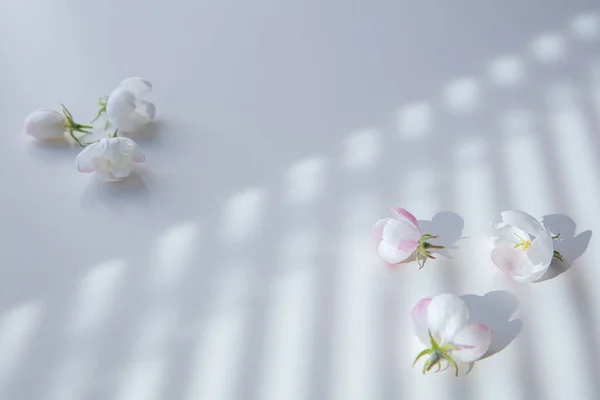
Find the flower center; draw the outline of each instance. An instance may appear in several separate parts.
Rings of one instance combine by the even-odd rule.
[[[520,242],[515,245],[514,248],[520,248],[524,251],[528,251],[532,244],[532,241],[527,239],[525,239],[519,235],[515,233],[515,237],[516,235],[520,240]]]

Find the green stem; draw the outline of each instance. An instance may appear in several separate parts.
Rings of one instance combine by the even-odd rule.
[[[81,141],[75,136],[74,131],[73,129],[69,129],[69,133],[72,138],[82,147],[85,147],[85,145],[81,143]]]
[[[459,372],[459,367],[455,360],[451,357],[450,353],[456,350],[455,346],[448,344],[441,346],[437,343],[430,331],[429,330],[430,348],[421,351],[414,361],[413,368],[422,357],[429,355],[429,358],[424,363],[422,370],[423,374],[432,370],[437,365],[437,369],[436,373],[442,370],[441,364],[444,360],[454,367],[455,371],[455,376],[458,376]]]
[[[75,134],[75,132],[83,133],[85,135],[89,135],[93,133],[87,129],[93,129],[93,126],[89,125],[85,125],[79,124],[75,122],[71,113],[64,104],[61,104],[63,110],[63,114],[66,120],[65,129],[69,134],[81,147],[87,146],[81,142],[79,138]]]
[[[419,266],[419,270],[423,268],[427,259],[435,259],[431,252],[428,251],[428,249],[443,249],[446,247],[438,245],[434,245],[428,242],[431,239],[436,239],[439,237],[437,236],[426,233],[421,236],[416,252],[416,260]]]
[[[98,104],[100,105],[100,108],[96,116],[91,122],[92,123],[93,123],[99,119],[104,113],[106,113],[107,102],[108,98],[107,97],[103,97],[98,100]]]
[[[455,369],[455,376],[458,377],[459,371],[458,365],[457,365],[456,361],[446,354],[443,354],[442,357],[444,359],[452,365]]]

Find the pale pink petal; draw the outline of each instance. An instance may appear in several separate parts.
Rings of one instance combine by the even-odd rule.
[[[527,258],[526,254],[523,250],[514,248],[513,244],[503,243],[494,248],[491,253],[492,262],[500,269],[513,275],[520,272],[522,263],[527,262]]]
[[[400,221],[404,221],[405,220],[411,223],[418,232],[419,230],[419,226],[418,221],[415,216],[405,209],[397,207],[389,209],[395,214],[396,218]]]
[[[491,258],[494,264],[500,269],[510,274],[517,282],[532,282],[540,278],[547,269],[547,266],[532,264],[526,252],[519,248],[515,248],[509,244],[503,244],[493,249],[491,253]]]
[[[464,327],[457,331],[452,341],[454,346],[459,349],[451,352],[455,361],[467,363],[473,362],[481,358],[487,351],[491,342],[492,332],[486,325],[477,323]]]
[[[431,298],[424,298],[417,303],[414,307],[411,313],[411,323],[413,331],[422,343],[429,347],[430,343],[428,323],[428,308],[432,300]]]
[[[380,259],[387,263],[392,264],[397,264],[404,261],[410,257],[412,253],[403,252],[395,245],[385,241],[381,241],[377,248],[377,253]]]
[[[403,240],[401,239],[398,245],[398,249],[404,252],[406,252],[410,254],[414,252],[417,248],[419,244],[419,240]]]
[[[536,236],[540,234],[544,229],[540,222],[531,215],[520,210],[509,210],[501,213],[502,218],[504,222],[515,227],[520,229],[524,231],[530,235]]]
[[[454,294],[445,293],[437,296],[433,298],[428,309],[428,328],[436,339],[441,341],[442,344],[450,342],[457,331],[467,325],[469,317],[469,311],[464,301]]]
[[[421,237],[418,231],[412,224],[406,220],[400,221],[396,219],[389,218],[378,221],[375,225],[372,230],[373,239],[377,248],[377,255],[384,261],[391,264],[396,264],[405,260],[410,257],[418,245],[418,241]]]

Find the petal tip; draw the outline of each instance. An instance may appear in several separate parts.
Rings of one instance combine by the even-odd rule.
[[[389,209],[395,215],[398,220],[405,220],[409,222],[418,230],[419,226],[418,221],[414,215],[407,210],[403,208],[399,207],[393,207]]]

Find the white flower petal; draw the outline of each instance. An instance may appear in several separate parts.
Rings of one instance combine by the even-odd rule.
[[[126,157],[122,157],[118,162],[114,163],[108,163],[108,167],[112,175],[116,179],[122,179],[130,175],[132,171],[132,162],[130,158]]]
[[[64,115],[58,112],[51,110],[37,110],[26,117],[24,124],[24,132],[28,135],[40,140],[50,140],[64,137],[64,134],[67,121]]]
[[[372,237],[373,241],[376,246],[376,247],[380,245],[379,244],[383,239],[383,230],[387,222],[391,218],[387,218],[378,221],[375,223],[372,229]]]
[[[132,113],[135,110],[136,106],[135,102],[136,98],[133,92],[125,90],[121,88],[116,88],[110,95],[107,100],[106,108],[106,112],[109,119],[119,115],[124,115]]]
[[[380,259],[390,264],[397,264],[405,260],[410,257],[412,253],[408,253],[400,250],[397,245],[391,244],[385,241],[381,241],[378,246],[377,253]]]
[[[120,161],[123,155],[121,149],[120,138],[102,138],[100,142],[102,149],[102,157],[110,163],[116,163]]]
[[[151,83],[143,78],[135,77],[130,77],[120,82],[118,86],[120,88],[133,93],[137,97],[143,97],[152,91],[153,87]]]
[[[516,281],[524,283],[528,282],[532,282],[540,278],[549,267],[540,264],[534,265],[531,261],[526,252],[519,248],[515,248],[509,244],[502,244],[492,250],[491,254],[491,258],[494,264],[500,269],[510,274]]]
[[[530,283],[534,282],[538,280],[545,274],[549,267],[541,264],[536,265],[532,265],[526,275],[514,275],[513,278],[516,281],[520,283]]]
[[[540,222],[532,216],[525,212],[520,210],[509,210],[501,213],[503,221],[508,224],[520,229],[524,231],[530,235],[537,236],[541,233],[544,229]]]
[[[120,148],[121,153],[125,155],[130,155],[133,161],[138,162],[145,162],[145,155],[141,151],[139,147],[135,141],[129,138],[122,137],[118,137]]]
[[[420,240],[420,234],[418,230],[409,222],[405,220],[401,221],[394,219],[389,219],[384,227],[383,232],[383,240],[391,244],[398,246],[401,240]]]
[[[138,105],[137,110],[139,110],[141,114],[146,116],[151,120],[155,118],[156,111],[155,106],[152,102],[145,100],[138,100]]]
[[[154,104],[143,98],[152,90],[152,85],[147,81],[140,78],[129,78],[125,80],[112,92],[107,101],[106,112],[107,117],[111,125],[120,130],[126,132],[131,132],[136,130],[153,119],[155,118],[156,110]]]
[[[437,296],[433,298],[428,309],[428,327],[435,339],[440,341],[443,344],[451,342],[457,331],[467,325],[469,317],[469,311],[464,301],[454,294],[445,293]]]
[[[102,155],[103,149],[100,143],[93,143],[82,150],[79,154],[76,159],[76,166],[79,172],[87,173],[95,172],[96,168],[93,160]]]
[[[549,266],[552,260],[554,253],[553,240],[551,234],[547,231],[542,231],[532,242],[527,252],[527,254],[532,264],[536,265],[540,264],[542,265]]]
[[[132,162],[144,162],[144,156],[137,145],[131,138],[117,137],[115,138],[103,138],[100,142],[92,144],[82,151],[78,156],[76,162],[76,166],[80,172],[96,172],[98,178],[104,181],[118,181],[130,175],[132,171]]]
[[[411,313],[411,324],[413,331],[420,341],[428,347],[430,346],[429,330],[428,325],[428,309],[430,304],[432,300],[431,298],[424,298],[417,303],[414,307]]]
[[[108,182],[117,181],[112,174],[109,168],[109,162],[105,159],[101,157],[97,157],[93,159],[94,168],[96,175],[100,180]]]
[[[453,343],[459,349],[451,352],[455,361],[467,363],[473,362],[481,358],[487,351],[491,343],[492,332],[485,324],[476,323],[464,327],[458,330],[454,336]]]

